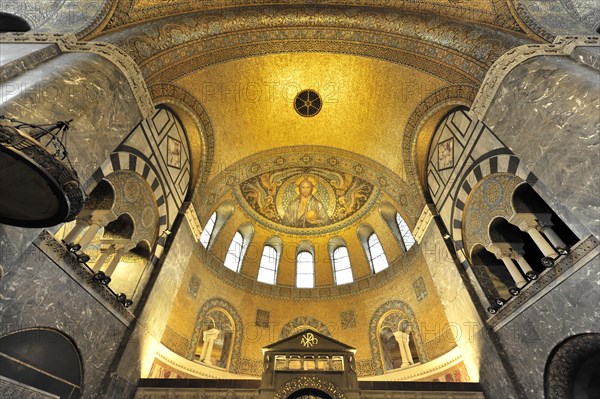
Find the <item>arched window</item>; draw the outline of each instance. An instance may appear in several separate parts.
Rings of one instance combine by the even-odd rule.
[[[329,243],[329,251],[331,258],[334,280],[336,286],[353,282],[353,277],[349,255],[345,241],[340,237],[333,237]]]
[[[396,212],[396,223],[399,229],[406,252],[415,244],[415,240],[408,226],[404,220],[398,212]]]
[[[223,264],[228,268],[236,272],[239,272],[247,249],[254,234],[254,227],[249,223],[245,223],[239,226],[239,230],[235,233],[230,245]]]
[[[226,224],[232,215],[234,210],[234,204],[232,200],[227,200],[220,204],[216,211],[211,216],[207,222],[200,236],[200,242],[205,248],[210,249],[223,226]]]
[[[376,234],[372,233],[369,237],[367,242],[368,246],[368,255],[373,272],[377,273],[387,268],[388,266],[388,262],[384,252],[381,244]]]
[[[200,239],[200,243],[206,248],[208,248],[208,244],[209,244],[216,221],[217,217],[217,213],[215,211],[207,222],[201,234]]]
[[[283,247],[282,240],[276,236],[272,236],[266,240],[260,262],[257,280],[261,282],[274,285],[277,280],[277,274],[280,257]]]
[[[239,231],[235,233],[235,234],[229,247],[224,263],[225,267],[226,267],[236,272],[239,272],[240,264],[241,266],[243,247],[243,236]]]
[[[274,285],[277,280],[277,272],[281,253],[283,246],[282,241],[278,236],[273,236],[266,240],[260,262],[257,280],[261,282]]]
[[[332,254],[332,258],[335,284],[340,285],[349,283],[353,282],[353,279],[350,261],[348,251],[344,245],[335,249]]]
[[[404,252],[406,252],[415,244],[415,240],[406,222],[394,206],[390,202],[385,202],[380,205],[379,211],[382,217],[388,225],[391,230],[398,241]]]
[[[261,258],[257,280],[261,282],[274,285],[276,282],[276,277],[279,257],[277,252],[275,248],[269,245],[264,245],[263,252]]]
[[[314,268],[314,257],[313,253],[306,249],[302,248],[297,254],[296,263],[296,287],[301,288],[314,288],[315,283]]]

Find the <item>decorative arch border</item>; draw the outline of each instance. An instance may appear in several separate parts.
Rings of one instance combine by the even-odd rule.
[[[600,333],[584,333],[567,338],[556,346],[550,354],[546,363],[544,374],[544,396],[548,399],[561,399],[571,397],[569,383],[578,371],[578,367],[590,357],[590,353],[600,353]]]
[[[416,317],[411,307],[402,301],[398,300],[391,300],[381,305],[376,309],[371,318],[368,332],[372,359],[375,375],[380,375],[385,373],[381,359],[381,352],[379,346],[379,335],[377,328],[382,317],[391,311],[398,310],[407,316],[408,321],[414,330],[415,345],[419,353],[419,357],[423,363],[429,361],[429,357],[421,335],[420,328]]]
[[[457,247],[457,253],[459,260],[465,269],[471,268],[465,252],[462,230],[464,210],[470,193],[477,184],[485,178],[493,174],[502,173],[513,174],[520,178],[534,188],[539,179],[512,153],[507,153],[509,149],[502,149],[486,153],[471,164],[462,175],[462,179],[458,185],[453,197],[454,201],[451,214],[452,228],[451,234]]]
[[[506,0],[491,0],[495,12],[461,7],[452,4],[434,3],[408,2],[401,0],[394,0],[383,2],[379,0],[362,0],[360,3],[361,7],[366,7],[377,10],[383,8],[388,8],[397,12],[404,12],[437,13],[461,18],[475,14],[484,23],[514,30],[519,28],[518,22],[507,4]],[[103,22],[102,27],[106,26],[111,29],[130,24],[134,24],[146,19],[154,19],[165,15],[187,13],[199,11],[211,11],[221,8],[234,8],[234,13],[240,6],[240,2],[235,0],[215,0],[205,5],[197,5],[193,2],[173,3],[158,3],[139,9],[135,7],[135,0],[120,0],[113,3],[110,13]],[[327,4],[331,6],[340,5],[350,9],[349,3],[342,0],[328,0]],[[306,4],[305,0],[288,0],[287,4]],[[246,3],[257,5],[263,3],[270,5],[270,1],[253,1]]]
[[[229,372],[233,373],[237,372],[239,360],[241,359],[241,351],[243,331],[242,330],[244,325],[240,316],[236,308],[223,298],[215,297],[208,300],[202,305],[197,314],[196,322],[194,327],[194,331],[189,342],[186,358],[192,360],[198,343],[199,341],[202,328],[202,322],[210,310],[214,308],[221,308],[228,312],[234,322],[235,336],[230,357]]]
[[[312,388],[322,391],[330,396],[334,399],[347,399],[341,388],[335,384],[323,378],[315,376],[301,376],[287,381],[283,384],[275,395],[273,399],[286,399],[293,393],[303,389]]]
[[[301,326],[308,326],[325,335],[329,337],[332,337],[331,331],[329,329],[326,324],[319,320],[309,316],[304,316],[293,319],[287,322],[283,327],[280,334],[280,339],[284,339],[290,336],[290,333],[295,329]]]
[[[150,161],[138,155],[132,153],[121,151],[113,152],[109,157],[84,185],[84,189],[88,192],[92,190],[98,183],[114,172],[120,170],[129,170],[141,176],[148,184],[153,192],[159,212],[159,232],[165,232],[170,224],[168,209],[166,205],[164,186],[159,174]],[[153,266],[157,265],[166,244],[166,238],[165,234],[161,234],[157,240],[156,247],[151,262]]]
[[[120,45],[139,62],[150,60],[143,65],[147,76],[173,62],[182,63],[182,53],[189,57],[198,54],[207,53],[207,49],[220,49],[210,59],[220,58],[225,48],[233,45],[238,49],[247,48],[252,44],[260,42],[279,47],[278,42],[310,41],[313,46],[323,41],[331,43],[338,49],[353,52],[359,43],[387,48],[386,54],[393,48],[408,50],[413,57],[424,56],[431,60],[435,59],[459,72],[470,68],[469,75],[483,77],[487,68],[497,58],[511,48],[532,42],[522,34],[508,31],[498,32],[488,29],[483,22],[468,23],[438,14],[433,22],[429,14],[411,13],[400,13],[390,8],[343,7],[330,5],[317,8],[304,5],[285,5],[267,7],[239,8],[233,14],[230,10],[196,11],[162,19],[153,18],[148,22],[137,23],[126,29],[108,32],[95,38]]]

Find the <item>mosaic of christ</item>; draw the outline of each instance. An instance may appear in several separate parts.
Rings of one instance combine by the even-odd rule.
[[[373,190],[373,186],[361,179],[351,175],[325,169],[315,168],[308,169],[291,168],[280,171],[265,173],[244,182],[240,185],[242,196],[253,209],[264,218],[282,225],[294,228],[309,228],[326,226],[344,220],[361,208],[370,196]]]

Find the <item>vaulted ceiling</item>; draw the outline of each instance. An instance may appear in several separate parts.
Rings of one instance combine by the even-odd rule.
[[[521,31],[504,1],[474,1],[386,2],[387,8],[375,2],[288,2],[283,5],[270,2],[181,2],[117,2],[114,12],[104,25],[104,32],[96,39],[118,45],[139,64],[155,101],[165,100],[192,113],[200,126],[201,168],[202,182],[206,184],[225,168],[254,154],[276,148],[315,145],[354,152],[378,162],[409,183],[417,182],[417,153],[426,151],[427,140],[417,144],[418,131],[433,111],[471,103],[487,70],[498,57],[509,49],[532,41]],[[314,89],[322,96],[323,109],[316,117],[304,118],[293,110],[294,96],[303,89]]]

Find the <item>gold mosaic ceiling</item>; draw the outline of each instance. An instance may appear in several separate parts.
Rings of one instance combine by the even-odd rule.
[[[505,0],[462,1],[458,0],[406,1],[399,0],[307,1],[226,0],[195,1],[120,0],[114,3],[109,16],[92,36],[117,45],[132,56],[140,66],[154,98],[177,105],[179,110],[190,110],[200,124],[202,154],[193,154],[196,160],[201,159],[202,193],[223,193],[219,185],[237,171],[228,171],[237,164],[249,167],[257,154],[298,154],[318,147],[324,161],[341,151],[357,165],[364,158],[384,169],[415,194],[421,191],[416,174],[418,154],[426,152],[427,140],[417,140],[419,125],[433,107],[442,110],[459,104],[468,105],[491,64],[508,49],[532,41],[521,29]],[[245,198],[249,214],[260,214],[267,221],[286,227],[286,205],[256,201],[264,192],[254,191],[254,202]],[[322,97],[320,113],[312,117],[302,117],[294,109],[294,97],[304,89],[312,89]],[[328,220],[333,221],[335,212],[361,213],[334,202],[348,200],[345,195],[331,195]],[[405,204],[411,219],[415,219],[424,199],[419,195]],[[318,165],[331,172],[346,176],[336,165]],[[211,206],[203,202],[201,220],[208,218]],[[385,189],[375,180],[366,183],[374,185],[374,190]],[[285,169],[284,165],[274,165],[273,172]],[[234,178],[236,186],[243,180],[240,174]],[[320,182],[324,191],[330,182]],[[219,201],[213,196],[211,204]]]
[[[429,93],[442,87],[445,83],[437,78],[417,70],[363,57],[322,53],[301,53],[297,54],[277,54],[231,61],[206,68],[178,79],[175,83],[188,91],[201,101],[211,119],[215,140],[214,165],[209,180],[226,167],[253,154],[280,147],[315,145],[338,148],[367,156],[403,176],[403,162],[399,154],[402,148],[402,131],[415,105],[424,99]],[[308,88],[315,89],[323,99],[322,109],[316,116],[308,118],[298,115],[293,106],[293,100],[297,93]]]

